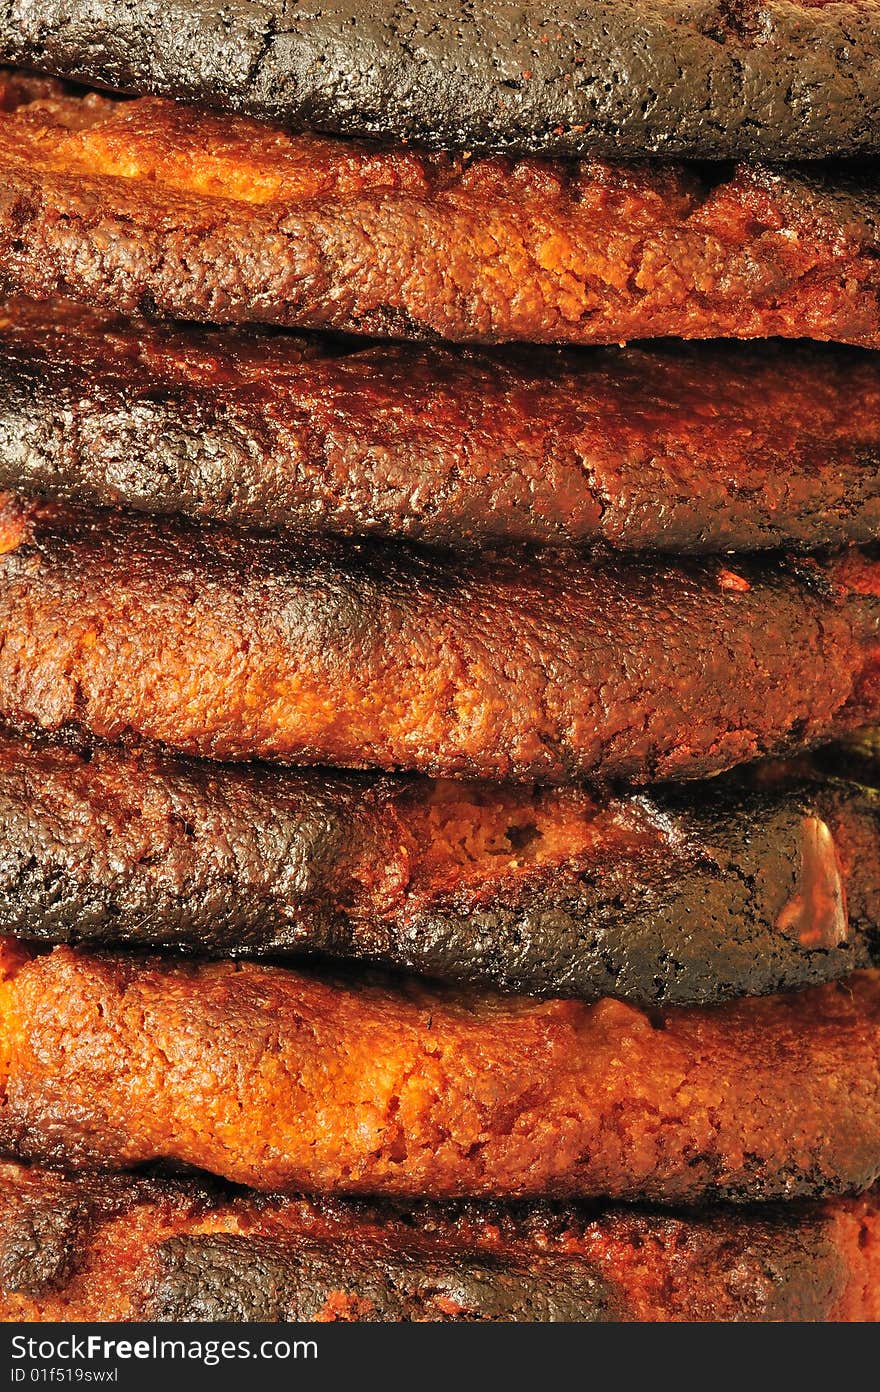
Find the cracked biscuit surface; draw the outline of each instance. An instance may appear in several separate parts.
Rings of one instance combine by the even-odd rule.
[[[315,957],[365,963],[531,995],[594,998],[607,995],[647,1005],[699,1003],[793,989],[839,977],[877,960],[880,949],[880,804],[874,766],[857,761],[843,778],[837,755],[756,769],[694,787],[658,788],[651,795],[599,794],[585,790],[224,765],[164,757],[151,749],[73,748],[0,736],[0,932],[32,941],[161,947],[213,955]]]
[[[875,353],[831,344],[674,344],[579,351],[514,348],[485,351],[319,339],[273,331],[189,328],[134,320],[56,299],[46,304],[17,299],[0,305],[0,486],[78,504],[112,506],[284,529],[295,535],[327,533],[409,539],[460,549],[510,542],[597,544],[626,551],[711,552],[782,547],[793,551],[873,540],[880,532],[880,368]]]

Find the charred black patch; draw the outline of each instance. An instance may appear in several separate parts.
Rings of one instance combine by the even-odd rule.
[[[880,95],[877,73],[878,31],[872,8],[783,5],[768,0],[703,0],[697,5],[654,0],[637,7],[608,0],[585,7],[576,0],[557,0],[536,10],[497,5],[491,0],[439,9],[428,0],[367,5],[359,0],[332,0],[304,19],[282,2],[218,11],[204,0],[192,0],[170,12],[145,3],[45,0],[39,8],[14,0],[2,12],[0,52],[11,61],[126,91],[156,93],[311,129],[474,150],[525,152],[559,157],[585,153],[633,157],[657,153],[702,157],[811,158],[876,149]]]
[[[139,1305],[142,1318],[161,1320],[312,1322],[338,1307],[359,1320],[392,1321],[420,1319],[479,1321],[591,1321],[615,1317],[609,1290],[585,1261],[536,1257],[529,1267],[513,1259],[483,1258],[414,1240],[411,1246],[365,1242],[285,1243],[256,1237],[225,1236],[172,1238],[156,1249],[155,1267]]]

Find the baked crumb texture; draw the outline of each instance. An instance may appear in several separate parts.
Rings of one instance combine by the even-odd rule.
[[[385,149],[313,135],[293,135],[245,118],[213,116],[161,98],[128,100],[69,92],[50,79],[12,75],[0,79],[0,284],[38,299],[60,294],[115,310],[219,323],[252,321],[394,337],[488,343],[521,340],[537,343],[613,344],[639,338],[809,338],[880,347],[880,271],[877,224],[880,203],[873,171],[841,165],[795,166],[583,162],[563,163]]]
[[[812,747],[880,721],[879,435],[880,199],[880,23],[873,5],[770,0],[549,1],[549,8],[332,0],[321,6],[128,0],[8,0],[0,9],[0,60],[56,74],[0,70],[0,404],[0,1082],[0,1320],[877,1320],[880,1316],[880,985],[876,759],[851,751],[834,770]],[[275,329],[334,331],[324,343]]]
[[[173,8],[137,0],[7,0],[0,15],[0,56],[42,69],[131,92],[152,92],[308,128],[460,148],[529,151],[561,157],[596,151],[618,157],[673,154],[712,159],[741,156],[783,159],[878,153],[880,86],[876,58],[880,36],[876,8],[870,3],[813,3],[809,0],[644,0],[636,7],[624,0],[551,0],[537,8],[474,0],[466,6],[425,0],[329,0],[308,7],[282,0],[216,5],[205,0],[177,0]]]
[[[0,1149],[16,1158],[77,1168],[131,1167],[158,1160],[181,1162],[258,1189],[432,1197],[595,1196],[669,1203],[714,1199],[753,1200],[852,1192],[869,1187],[880,1174],[880,972],[870,969],[810,990],[719,1005],[647,1011],[607,998],[594,1005],[430,988],[417,982],[332,979],[250,962],[187,963],[65,948],[39,954],[6,938],[0,999]]]
[[[317,533],[418,540],[459,550],[500,543],[597,543],[623,551],[712,552],[781,548],[803,550],[873,540],[880,530],[880,371],[876,353],[834,345],[761,343],[653,344],[591,351],[525,348],[474,350],[308,337],[250,328],[195,328],[138,320],[56,299],[43,304],[20,299],[0,304],[0,486],[75,504],[111,506],[284,529],[294,538]]]
[[[880,610],[880,562],[859,549],[824,560],[722,558],[654,563],[592,560],[560,552],[496,554],[451,560],[434,554],[320,540],[295,546],[286,538],[107,512],[92,515],[15,504],[0,509],[0,716],[11,724],[55,731],[76,727],[112,741],[132,734],[210,758],[416,770],[430,775],[544,781],[693,779],[760,757],[801,748],[877,719]]]
[[[755,765],[701,787],[672,785],[637,795],[518,785],[214,764],[94,744],[77,747],[0,735],[0,933],[44,943],[129,944],[215,955],[284,955],[343,959],[536,996],[617,997],[645,1005],[708,1003],[730,997],[780,992],[840,977],[877,959],[880,934],[880,820],[874,760],[833,752],[795,761]]]
[[[179,1182],[120,1176],[63,1176],[6,1163],[0,1167],[0,1318],[4,1321],[547,1321],[858,1321],[878,1319],[879,1216],[876,1196],[685,1213],[581,1205],[464,1203],[403,1205],[243,1194],[201,1179]]]

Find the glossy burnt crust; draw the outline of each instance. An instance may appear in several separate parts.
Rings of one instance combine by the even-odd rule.
[[[585,351],[502,350],[492,353],[327,341],[261,331],[181,329],[129,320],[57,300],[47,304],[18,300],[0,307],[0,486],[79,504],[111,505],[311,533],[410,538],[457,548],[494,542],[572,542],[675,552],[817,547],[872,540],[880,531],[880,366],[874,353],[835,346],[707,344]]]
[[[317,7],[283,0],[235,0],[221,9],[202,0],[166,6],[133,0],[6,0],[0,7],[0,52],[7,60],[131,92],[152,92],[314,129],[477,149],[511,149],[559,156],[589,152],[631,157],[651,153],[717,158],[740,156],[782,159],[878,151],[880,23],[873,3],[717,2],[599,0],[586,7],[575,0],[556,0],[538,9],[484,1],[439,4],[421,0],[332,0]]]
[[[613,996],[644,1004],[683,1004],[792,989],[838,977],[875,960],[880,948],[880,796],[873,789],[796,767],[634,797],[527,787],[209,765],[99,747],[84,752],[0,737],[0,932],[38,942],[128,943],[222,955],[310,955],[371,963],[437,978],[538,995]]]
[[[18,1321],[508,1321],[876,1321],[879,1213],[875,1193],[859,1199],[677,1213],[573,1205],[476,1203],[395,1205],[243,1194],[197,1178],[186,1182],[115,1176],[67,1177],[10,1164],[0,1166],[0,1321]]]
[[[380,149],[313,135],[296,136],[241,118],[205,115],[157,97],[129,101],[56,92],[50,80],[12,78],[0,84],[0,286],[39,298],[63,295],[124,312],[220,323],[251,321],[389,336],[483,342],[618,343],[635,338],[806,337],[880,347],[880,280],[875,166],[809,166],[552,163]]]
[[[531,556],[520,551],[454,559],[398,548],[290,539],[111,513],[78,513],[11,502],[0,513],[0,714],[11,726],[83,729],[111,741],[133,734],[203,757],[414,770],[442,776],[544,781],[691,779],[718,772],[749,759],[814,743],[876,719],[880,562],[857,550],[828,560],[591,561],[560,551]]]
[[[188,1164],[257,1189],[425,1197],[605,1197],[673,1203],[716,1199],[757,1200],[861,1191],[880,1177],[880,972],[870,970],[809,990],[709,1006],[644,1011],[608,998],[594,1005],[428,988],[418,982],[333,978],[250,962],[189,963],[60,947],[41,955],[5,938],[0,989],[0,1150],[10,1157],[80,1169],[128,1168],[160,1159]]]

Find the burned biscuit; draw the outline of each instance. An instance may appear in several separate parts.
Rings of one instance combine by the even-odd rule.
[[[0,80],[0,287],[37,298],[64,295],[117,311],[219,323],[256,322],[385,336],[463,342],[618,343],[637,338],[811,338],[880,347],[880,271],[878,267],[878,197],[874,167],[575,163],[485,158],[372,147],[314,135],[294,136],[243,118],[211,116],[156,97],[130,101],[47,90],[46,80],[12,77]]]
[[[580,1205],[475,1203],[402,1205],[251,1195],[199,1180],[173,1182],[127,1176],[73,1177],[7,1164],[0,1166],[0,1316],[5,1321],[133,1320],[504,1321],[792,1321],[876,1320],[877,1202],[873,1192],[857,1199],[677,1213]],[[5,1254],[16,1247],[21,1223],[36,1228],[65,1214],[69,1264],[62,1280],[44,1280],[39,1252],[30,1268],[10,1267]]]
[[[873,766],[861,764],[839,778],[803,761],[695,786],[659,788],[650,796],[370,775],[218,765],[93,745],[82,750],[6,737],[0,743],[0,932],[35,941],[161,947],[213,955],[323,957],[400,969],[435,978],[543,996],[615,997],[647,1005],[700,1003],[799,988],[841,976],[876,959],[880,944],[880,810]]]
[[[428,987],[421,983],[322,976],[248,962],[190,963],[61,947],[38,955],[6,938],[0,994],[0,1149],[12,1157],[78,1169],[126,1168],[160,1160],[191,1165],[258,1189],[415,1197],[603,1197],[673,1203],[726,1199],[743,1201],[856,1192],[880,1176],[880,972],[871,970],[804,991],[698,1007],[644,1010],[607,998],[594,1005]]]
[[[830,344],[677,344],[583,351],[512,349],[482,352],[310,338],[270,331],[181,327],[127,319],[58,300],[42,305],[18,299],[0,307],[0,487],[81,505],[108,505],[286,530],[294,536],[323,533],[423,541],[457,550],[507,542],[572,543],[681,553],[780,547],[797,550],[872,540],[880,534],[880,369],[876,354]]]
[[[536,9],[484,0],[448,3],[336,0],[309,7],[280,0],[260,4],[239,0],[221,10],[203,0],[178,0],[173,9],[141,0],[9,0],[0,14],[0,53],[8,61],[136,93],[151,92],[328,132],[475,149],[527,151],[558,156],[592,153],[631,158],[648,154],[783,159],[878,152],[880,27],[872,5],[785,3],[780,0],[645,0],[636,7],[621,0],[555,0]]]

